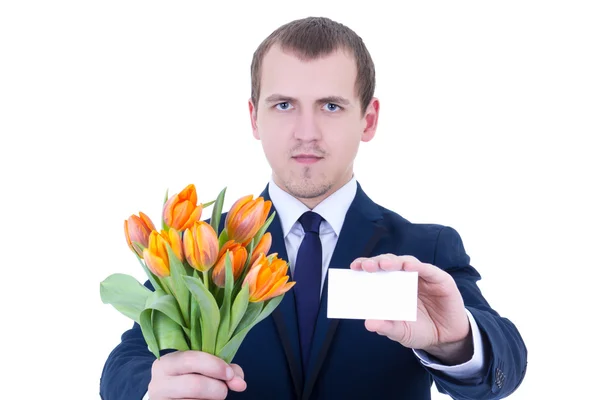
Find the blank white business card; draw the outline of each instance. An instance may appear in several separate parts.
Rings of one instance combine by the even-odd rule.
[[[397,271],[386,271],[370,272],[345,269],[329,268],[328,277],[327,317],[339,319],[371,319],[384,320],[415,321],[417,314],[418,276],[417,272]]]

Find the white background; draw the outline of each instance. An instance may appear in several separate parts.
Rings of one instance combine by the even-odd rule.
[[[259,143],[252,138],[247,109],[250,86],[249,64],[255,47],[274,29],[289,20],[310,15],[328,16],[350,26],[364,38],[377,66],[377,95],[382,103],[379,129],[374,141],[362,146],[356,165],[357,177],[371,198],[416,222],[435,222],[457,228],[476,267],[484,277],[480,286],[493,306],[518,326],[529,348],[529,372],[513,399],[589,399],[597,383],[597,337],[599,245],[598,148],[600,101],[600,15],[596,1],[479,1],[359,2],[337,1],[269,2],[105,1],[4,1],[0,7],[0,207],[3,222],[0,262],[2,372],[1,398],[98,399],[99,377],[105,358],[132,322],[99,300],[99,283],[111,273],[124,272],[143,280],[143,272],[125,244],[122,224],[129,215],[143,210],[157,222],[165,190],[178,191],[191,182],[198,186],[202,202],[212,200],[223,186],[228,186],[227,209],[238,196],[261,193],[270,174]]]

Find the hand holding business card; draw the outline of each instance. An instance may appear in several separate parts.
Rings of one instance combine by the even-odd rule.
[[[365,329],[388,337],[408,348],[424,350],[447,364],[459,364],[468,360],[473,354],[473,337],[463,298],[453,277],[446,271],[434,265],[422,262],[410,255],[381,254],[370,258],[361,257],[352,262],[349,269],[329,269],[328,318],[365,319]]]
[[[367,319],[409,321],[416,321],[417,311],[418,285],[418,272],[398,271],[385,271],[371,272],[346,269],[329,268],[328,273],[328,306],[327,314],[328,318],[351,319]]]

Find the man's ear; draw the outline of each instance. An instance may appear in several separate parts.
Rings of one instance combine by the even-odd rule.
[[[368,105],[364,115],[365,127],[361,136],[361,141],[367,142],[371,140],[375,135],[377,127],[380,105],[379,100],[374,97]]]
[[[250,116],[253,135],[257,140],[260,140],[259,133],[258,135],[257,120],[257,110],[253,103],[251,99],[249,99],[248,102],[249,112]]]

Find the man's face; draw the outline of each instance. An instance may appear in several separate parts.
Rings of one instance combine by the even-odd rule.
[[[346,52],[338,51],[319,59],[302,61],[291,53],[285,53],[277,46],[273,46],[263,59],[260,97],[256,105],[249,102],[254,137],[261,140],[266,157],[273,171],[273,179],[279,186],[311,207],[315,205],[349,181],[353,173],[353,163],[361,141],[369,141],[375,134],[379,105],[376,99],[372,100],[364,116],[361,113],[361,105],[355,89],[357,71],[354,59]]]

